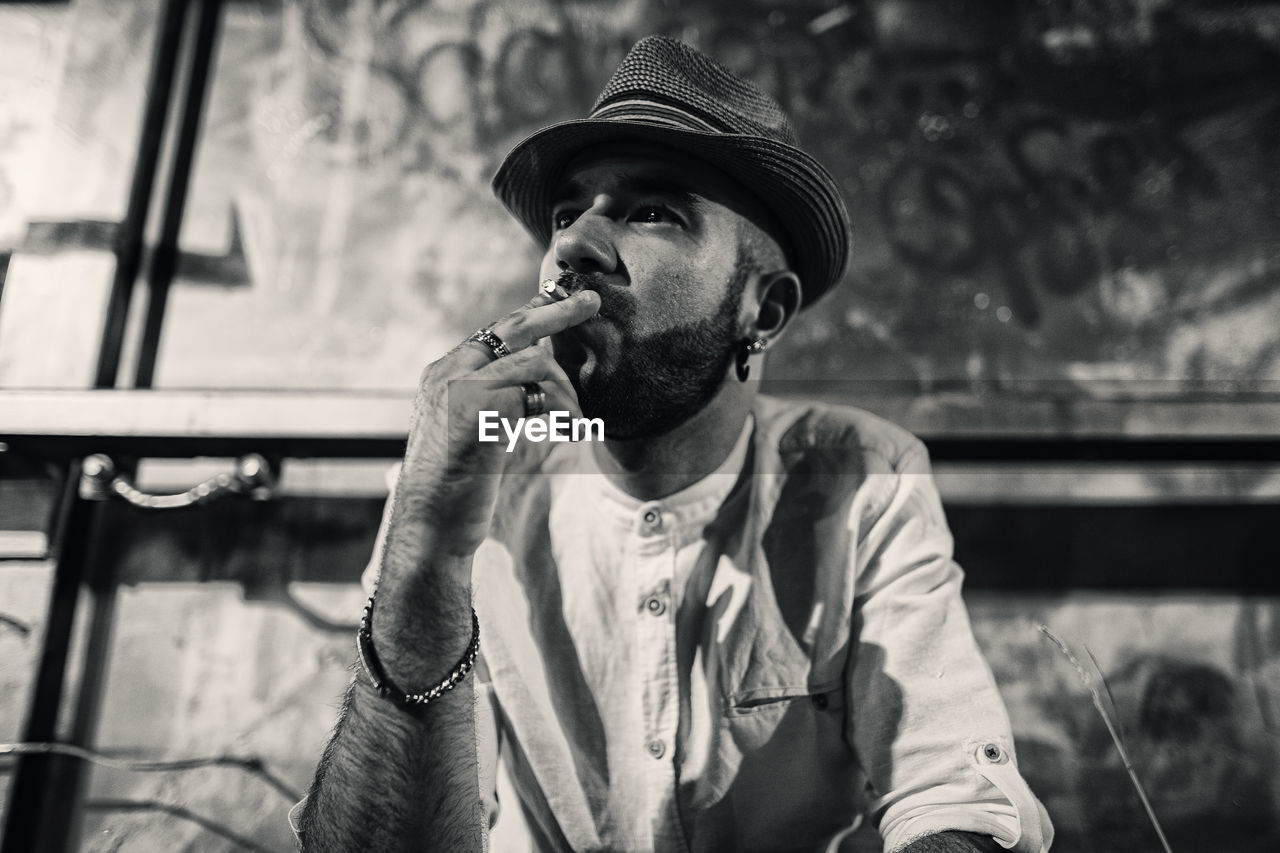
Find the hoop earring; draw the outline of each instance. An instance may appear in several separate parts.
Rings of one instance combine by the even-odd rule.
[[[749,357],[763,352],[768,345],[768,341],[762,337],[753,341],[741,340],[735,358],[736,375],[740,382],[746,382],[749,376],[750,368],[748,362]]]

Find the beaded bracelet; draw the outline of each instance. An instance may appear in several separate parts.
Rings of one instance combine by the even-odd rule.
[[[371,628],[374,599],[371,595],[366,604],[356,640],[358,655],[363,668],[370,678],[379,695],[406,709],[420,709],[457,686],[473,668],[479,647],[479,622],[473,607],[472,612],[472,636],[466,651],[452,670],[442,681],[423,693],[408,693],[395,686],[386,674],[373,646]]]

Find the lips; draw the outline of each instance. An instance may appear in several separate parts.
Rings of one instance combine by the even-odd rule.
[[[597,314],[589,322],[599,318],[618,320],[627,315],[632,307],[627,300],[626,286],[618,284],[611,284],[602,273],[578,273],[567,269],[558,276],[556,283],[572,295],[585,290],[593,291],[601,298],[601,306]]]

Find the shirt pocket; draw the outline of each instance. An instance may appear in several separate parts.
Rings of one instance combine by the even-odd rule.
[[[735,743],[744,753],[751,752],[770,740],[785,720],[787,728],[812,731],[820,727],[821,718],[829,718],[829,725],[839,726],[844,710],[844,692],[842,680],[836,680],[814,685],[758,686],[739,689],[726,698],[724,716]]]
[[[839,679],[818,685],[768,686],[752,687],[736,691],[727,698],[724,714],[730,718],[773,713],[784,711],[793,704],[807,701],[817,712],[843,708],[843,684]]]

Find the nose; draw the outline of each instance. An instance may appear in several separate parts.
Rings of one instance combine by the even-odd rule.
[[[611,234],[612,222],[607,216],[589,209],[580,214],[570,225],[556,233],[553,238],[555,262],[559,269],[583,273],[593,273],[610,274],[618,268],[618,258]]]

